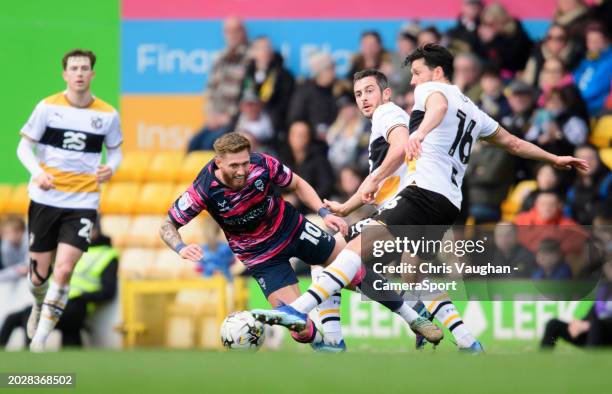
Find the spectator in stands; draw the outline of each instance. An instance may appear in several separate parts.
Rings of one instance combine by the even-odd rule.
[[[535,108],[535,89],[526,83],[520,80],[514,80],[507,88],[505,92],[511,112],[511,113],[501,118],[501,123],[504,128],[517,137],[523,138],[527,131]]]
[[[482,65],[480,59],[472,53],[460,53],[455,56],[453,66],[454,70],[453,75],[453,84],[457,85],[466,96],[474,102],[478,102],[482,93],[482,89],[480,85],[480,76],[482,69]]]
[[[257,94],[250,90],[244,92],[240,105],[240,114],[236,126],[236,130],[241,131],[245,131],[251,134],[257,141],[259,145],[270,143],[275,136],[275,132],[271,118],[264,109],[264,105]]]
[[[76,264],[75,269],[70,280],[70,290],[67,303],[63,313],[56,327],[62,334],[62,347],[82,346],[81,330],[85,327],[85,320],[94,308],[115,298],[117,287],[118,253],[111,245],[111,239],[102,233],[98,221],[93,226],[91,232],[91,243],[87,251]],[[14,329],[21,327],[25,330],[32,307],[28,307],[23,310],[9,315],[0,329],[0,347],[6,345]]]
[[[514,224],[507,222],[500,222],[495,226],[494,235],[495,250],[493,256],[492,263],[498,266],[508,266],[518,268],[513,277],[518,277],[527,278],[532,276],[532,272],[536,268],[534,255],[524,247],[519,244],[517,236],[517,230]]]
[[[337,106],[339,110],[337,118],[331,126],[326,136],[329,149],[328,154],[328,158],[335,171],[340,171],[341,168],[347,165],[358,163],[362,153],[367,152],[369,140],[369,131],[371,127],[370,122],[365,118],[361,116],[358,109],[353,95],[346,93],[338,98],[337,102]]]
[[[515,174],[515,158],[505,151],[493,145],[479,141],[474,148],[470,157],[466,175],[468,180],[469,202],[469,211],[476,224],[495,222],[501,218],[501,211],[500,206],[513,182]]]
[[[490,63],[499,68],[502,72],[504,78],[512,77],[516,72],[524,69],[532,46],[532,42],[522,26],[521,22],[509,15],[506,9],[500,3],[493,3],[486,6],[481,15],[481,22],[478,28],[478,35],[480,39],[484,54]]]
[[[425,45],[431,43],[439,44],[442,40],[442,36],[436,27],[432,26],[423,29],[418,33],[417,40],[418,46],[420,47]]]
[[[199,268],[203,277],[210,277],[217,273],[223,275],[229,283],[233,282],[233,277],[230,271],[230,267],[236,259],[227,242],[220,239],[221,234],[221,230],[218,224],[209,215],[205,215],[203,222],[203,244],[201,245],[203,253],[203,257],[199,262]]]
[[[559,173],[549,163],[544,163],[536,167],[536,178],[537,188],[528,194],[523,201],[520,212],[525,212],[531,210],[535,203],[536,198],[541,191],[547,191],[551,190],[560,191],[562,182]]]
[[[571,69],[576,66],[579,58],[574,47],[568,40],[568,36],[564,27],[558,24],[554,24],[549,27],[547,34],[542,42],[535,47],[528,61],[522,76],[524,81],[535,87],[539,85],[540,74],[546,60],[551,59],[557,59],[563,63],[567,68]]]
[[[587,161],[590,169],[586,172],[577,172],[574,184],[568,191],[565,209],[565,214],[571,217],[579,223],[588,225],[592,223],[595,214],[601,205],[612,205],[612,173],[601,161],[598,152],[595,147],[588,145],[579,146],[575,151],[575,156]]]
[[[549,94],[544,107],[536,111],[532,125],[525,135],[525,139],[536,144],[549,152],[562,156],[567,155],[571,155],[576,147],[585,143],[589,130],[588,124],[574,112],[570,105],[566,90],[562,90],[558,88],[553,88]]]
[[[534,206],[531,210],[519,214],[515,217],[513,222],[518,226],[518,237],[521,244],[533,253],[537,252],[540,242],[544,239],[549,238],[556,239],[560,242],[563,255],[581,253],[587,236],[574,220],[563,215],[562,210],[562,198],[554,191],[541,191],[536,198]]]
[[[297,87],[292,97],[289,109],[288,119],[289,125],[299,121],[307,123],[312,131],[313,129],[317,136],[321,136],[323,140],[328,129],[335,119],[337,115],[336,99],[334,93],[334,86],[336,82],[335,64],[331,55],[324,52],[320,52],[311,56],[309,60],[310,69],[313,77]]]
[[[605,99],[610,92],[610,88],[612,81],[612,49],[610,33],[606,27],[599,23],[592,23],[587,27],[586,34],[586,42],[587,52],[586,56],[580,63],[573,75],[577,85],[586,103],[591,116],[596,116],[603,107]]]
[[[547,323],[544,335],[541,342],[541,349],[552,349],[560,337],[576,346],[589,348],[612,345],[612,261],[608,261],[603,267],[604,277],[598,286],[595,294],[595,301],[588,313],[583,319],[577,320],[572,320],[569,324],[556,318],[552,319]]]
[[[481,99],[475,103],[485,112],[490,116],[498,121],[510,114],[510,107],[506,98],[503,93],[503,83],[498,69],[494,67],[486,67],[480,79],[480,85],[482,90]]]
[[[394,96],[393,101],[397,103],[400,96],[404,96],[410,88],[410,83],[412,75],[410,69],[404,66],[406,57],[417,47],[417,39],[411,32],[402,30],[398,35],[396,41],[396,52],[392,53],[390,62],[387,70],[384,69],[380,70],[385,73],[387,77]]]
[[[570,267],[563,260],[563,255],[561,252],[559,242],[554,239],[543,239],[540,243],[536,255],[536,263],[538,267],[532,274],[532,279],[537,280],[566,280],[572,278],[572,272]]]
[[[371,69],[369,68],[379,69],[384,62],[391,62],[391,55],[384,49],[381,38],[379,33],[375,31],[366,31],[361,35],[360,42],[360,52],[354,56],[351,61],[351,65],[348,76],[351,80],[354,73],[355,73],[364,69]]]
[[[567,101],[568,107],[572,108],[574,113],[586,122],[590,121],[587,107],[578,88],[575,84],[572,75],[567,71],[565,66],[560,59],[552,58],[545,61],[540,73],[539,82],[538,81],[541,94],[537,101],[538,107],[544,107],[551,91],[555,88],[562,90],[563,94]]]
[[[478,53],[480,50],[479,44],[478,29],[480,22],[480,16],[483,9],[483,2],[480,0],[463,0],[461,8],[461,13],[457,20],[457,24],[446,33],[450,39],[453,47],[460,48],[460,52],[469,52]]]
[[[552,23],[564,27],[567,33],[569,41],[582,53],[584,49],[584,43],[585,31],[588,21],[588,9],[584,0],[558,0]]]
[[[219,137],[227,132],[231,131],[231,125],[227,123],[227,114],[223,113],[218,113],[211,107],[209,107],[205,126],[197,133],[191,137],[188,145],[187,152],[203,150],[212,150],[214,141]]]
[[[208,78],[207,87],[205,93],[207,97],[207,113],[214,113],[218,115],[220,124],[229,127],[237,115],[243,80],[245,76],[248,59],[247,56],[247,47],[248,47],[246,30],[239,19],[232,17],[224,21],[223,30],[226,46],[218,58],[214,63]]]
[[[29,264],[28,255],[29,245],[24,220],[17,216],[7,216],[0,224],[0,282],[10,281],[14,281],[25,276],[28,271]]]
[[[307,123],[298,121],[292,124],[289,129],[288,142],[288,149],[280,152],[281,161],[291,168],[291,170],[300,176],[314,188],[322,199],[330,197],[333,193],[335,181],[332,168],[324,152],[317,146],[312,144],[313,134]],[[296,208],[303,213],[307,213],[307,208],[299,202]]]
[[[271,117],[273,125],[275,130],[286,130],[286,116],[294,85],[294,79],[292,75],[284,66],[282,56],[273,50],[272,44],[267,37],[259,37],[252,42],[249,52],[250,61],[247,67],[243,91],[245,92],[250,91],[255,92],[263,104],[267,114]]]

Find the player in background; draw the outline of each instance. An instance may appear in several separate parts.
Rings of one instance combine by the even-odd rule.
[[[410,136],[406,145],[406,161],[415,160],[408,185],[372,217],[371,224],[380,224],[379,228],[395,225],[424,225],[451,226],[459,213],[462,196],[461,185],[474,140],[481,138],[523,158],[548,162],[561,169],[576,168],[583,171],[589,167],[585,161],[573,157],[553,155],[532,144],[511,135],[460,92],[457,86],[451,85],[453,66],[453,55],[445,48],[435,44],[429,44],[415,50],[407,59],[413,72],[412,84],[417,85],[415,92],[415,104],[410,121]],[[297,328],[304,325],[306,314],[322,301],[352,280],[361,267],[361,234],[348,243],[346,247],[325,270],[328,275],[323,275],[302,295],[293,303],[271,310],[257,310],[251,311],[257,318],[269,324],[291,325]],[[360,189],[362,202],[373,203],[381,181],[392,175],[396,167],[381,167],[368,177]],[[374,124],[377,120],[375,104],[381,99],[379,89],[366,87],[362,89],[356,88],[356,98],[364,114],[372,116]],[[446,320],[458,319],[454,305],[446,300],[437,300],[428,306],[438,318],[449,315]],[[455,334],[460,347],[474,347],[473,351],[479,351],[480,344],[470,335]]]
[[[185,245],[182,241],[178,230],[205,209],[221,226],[233,252],[247,267],[248,271],[256,280],[271,305],[277,307],[294,301],[300,294],[297,278],[289,262],[290,257],[297,257],[309,264],[328,265],[343,247],[335,239],[300,214],[276,192],[275,187],[286,188],[295,192],[302,202],[312,210],[318,212],[328,227],[345,234],[347,229],[346,223],[323,207],[323,203],[310,185],[273,157],[251,151],[249,141],[238,133],[229,133],[216,140],[214,145],[216,157],[204,167],[190,187],[170,208],[167,220],[161,225],[160,234],[165,243],[182,257],[197,262],[202,258],[202,250],[198,244]],[[308,318],[300,328],[293,329],[292,336],[297,342],[310,343],[321,348],[327,345],[313,323]],[[423,327],[421,334],[428,336],[425,328],[434,325],[415,314]],[[322,350],[344,350],[345,346],[343,340]]]
[[[100,184],[109,180],[120,164],[122,136],[117,110],[92,94],[89,86],[95,75],[94,68],[96,60],[95,54],[88,50],[75,49],[65,54],[62,60],[63,77],[67,85],[66,90],[48,97],[40,102],[21,131],[21,138],[17,150],[17,156],[30,173],[29,195],[31,200],[28,212],[28,224],[30,244],[30,266],[28,276],[32,293],[35,301],[27,325],[27,336],[32,339],[29,349],[36,352],[44,351],[46,339],[58,321],[65,307],[69,291],[69,282],[75,265],[89,245],[91,229],[96,220],[100,194]],[[103,146],[107,149],[107,164],[101,164]]]

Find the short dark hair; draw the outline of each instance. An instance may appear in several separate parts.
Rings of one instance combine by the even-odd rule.
[[[362,39],[367,36],[373,36],[376,40],[378,43],[382,45],[382,40],[380,35],[377,31],[373,30],[367,30],[369,31],[364,31],[361,35],[361,39]]]
[[[438,44],[430,43],[417,48],[409,55],[405,58],[405,65],[408,65],[419,59],[424,59],[425,64],[431,69],[437,67],[441,67],[446,78],[452,81],[453,71],[453,66],[454,58],[450,51],[446,48]]]
[[[66,70],[67,62],[70,57],[85,57],[89,58],[92,71],[93,70],[96,62],[96,55],[92,51],[83,49],[73,49],[65,54],[62,59],[62,64],[63,70]]]
[[[387,78],[384,73],[378,70],[374,69],[367,69],[356,72],[354,75],[353,82],[354,84],[358,81],[367,77],[373,76],[376,80],[377,84],[382,91],[388,88],[389,84]]]

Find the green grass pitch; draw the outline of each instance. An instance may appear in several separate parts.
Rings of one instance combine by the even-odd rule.
[[[6,392],[33,393],[181,393],[292,393],[367,393],[371,394],[394,393],[575,393],[610,393],[610,367],[612,363],[612,352],[588,352],[564,346],[553,353],[541,353],[532,348],[515,347],[498,349],[491,347],[486,355],[478,356],[459,354],[449,347],[436,350],[414,351],[388,351],[357,349],[339,355],[315,354],[306,349],[249,353],[159,350],[111,351],[64,351],[56,353],[32,354],[26,352],[0,353],[0,372],[23,373],[61,372],[76,373],[76,389],[40,388],[0,389],[0,394]]]

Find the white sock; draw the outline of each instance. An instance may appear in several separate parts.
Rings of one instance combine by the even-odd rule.
[[[344,248],[330,265],[324,269],[315,282],[313,282],[309,289],[290,305],[295,309],[303,313],[308,313],[317,306],[332,295],[338,292],[349,283],[359,271],[362,263],[359,254]]]
[[[31,276],[28,275],[28,282],[30,291],[34,298],[35,303],[38,307],[42,306],[49,287],[49,281],[45,281],[45,283],[37,286],[32,281]]]
[[[447,294],[443,294],[434,301],[429,302],[425,302],[426,306],[429,311],[444,327],[448,328],[451,333],[454,337],[459,347],[464,348],[471,346],[476,340],[476,339],[467,328],[463,322],[457,309],[450,299]]]
[[[340,311],[341,297],[340,293],[336,293],[317,306],[316,311],[317,316],[321,323],[322,330],[325,343],[336,345],[341,342],[343,338],[341,329],[340,316]],[[323,266],[311,266],[311,274],[313,282],[319,279],[319,276],[323,274]]]
[[[400,308],[393,312],[399,315],[409,324],[416,320],[416,319],[420,317],[418,313],[413,309],[405,302],[404,302]]]
[[[40,319],[36,332],[32,341],[44,343],[51,332],[59,320],[65,308],[68,299],[69,285],[59,285],[53,280],[47,292],[42,308]]]

